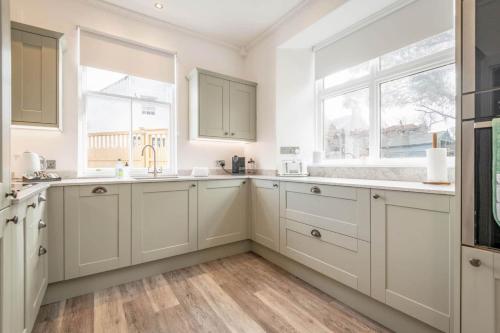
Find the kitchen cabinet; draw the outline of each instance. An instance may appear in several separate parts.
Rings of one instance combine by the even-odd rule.
[[[12,21],[12,120],[13,124],[57,127],[59,118],[58,105],[58,83],[59,69],[58,60],[59,38],[63,35],[61,34],[18,23]]]
[[[69,279],[124,267],[131,264],[131,184],[126,184],[114,185],[67,186],[64,190],[64,224],[65,240],[64,244],[65,254],[65,279]]]
[[[46,207],[46,191],[33,196],[26,201],[21,207],[25,212],[24,225],[25,276],[25,325],[28,332],[32,330],[34,324],[47,288],[48,280],[47,222]]]
[[[473,333],[477,332],[488,333],[500,332],[500,253],[462,246],[462,333]]]
[[[0,213],[0,263],[1,267],[0,272],[0,280],[1,288],[0,292],[1,298],[1,332],[23,333],[24,329],[24,267],[24,245],[23,217],[18,215],[23,212],[17,205],[11,208],[3,209]]]
[[[452,215],[453,201],[451,196],[393,191],[372,190],[371,209],[371,295],[376,299],[424,322],[444,332],[450,332],[451,276],[451,231],[453,219]]]
[[[256,141],[256,83],[212,72],[197,68],[192,71],[189,76],[190,135],[192,139],[219,139],[245,141]]]
[[[197,191],[196,182],[158,182],[156,183],[144,183],[132,185],[132,264],[136,264],[169,257],[197,250]]]
[[[279,182],[275,181],[255,179],[252,179],[251,183],[252,201],[252,214],[251,235],[252,240],[258,243],[278,252],[279,250]]]
[[[10,168],[10,134],[11,112],[11,62],[10,15],[9,0],[0,0],[0,45],[2,52],[0,52],[0,156],[2,163],[0,163],[0,210],[9,206],[11,197],[13,193],[10,187],[10,181],[11,177]]]
[[[234,179],[230,180],[214,180],[200,181],[198,188],[198,248],[202,249],[225,244],[242,240],[249,238],[248,225],[248,180],[244,179]]]
[[[318,227],[347,236],[370,242],[370,189],[303,183],[281,182],[280,205],[280,216],[283,218]]]

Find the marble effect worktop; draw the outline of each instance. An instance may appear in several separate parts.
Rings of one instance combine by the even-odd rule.
[[[418,182],[379,180],[339,178],[319,177],[297,177],[277,176],[255,175],[214,175],[206,177],[181,176],[167,178],[163,177],[153,178],[83,178],[65,179],[55,182],[41,183],[22,190],[18,194],[17,198],[12,200],[13,203],[18,203],[50,187],[63,186],[88,185],[117,184],[129,184],[151,182],[201,181],[209,180],[248,179],[259,179],[277,181],[308,183],[324,185],[331,185],[388,190],[448,195],[455,195],[455,185],[431,185]]]

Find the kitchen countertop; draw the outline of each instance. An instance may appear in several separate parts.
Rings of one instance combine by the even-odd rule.
[[[277,181],[305,183],[311,183],[325,185],[331,185],[388,190],[447,195],[455,195],[455,188],[454,184],[448,185],[435,185],[425,184],[418,182],[410,182],[383,180],[355,179],[318,177],[300,177],[276,176],[254,175],[212,175],[214,176],[203,177],[181,176],[177,177],[165,178],[160,177],[156,178],[126,178],[122,179],[114,178],[87,178],[65,179],[60,181],[44,183],[39,183],[18,192],[18,197],[12,200],[13,203],[17,203],[33,195],[53,186],[91,185],[106,184],[127,184],[151,182],[199,181],[210,180],[245,179],[259,179]]]

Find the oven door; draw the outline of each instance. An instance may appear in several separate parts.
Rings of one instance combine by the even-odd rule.
[[[492,205],[492,138],[491,121],[471,121],[464,121],[462,125],[462,201],[462,243],[471,246],[480,246],[492,248],[500,248],[500,228],[493,218]]]
[[[500,88],[500,44],[497,39],[500,33],[500,0],[463,0],[463,29],[462,33],[463,59],[463,64],[462,73],[463,83],[462,88],[464,93],[489,90],[497,88]]]

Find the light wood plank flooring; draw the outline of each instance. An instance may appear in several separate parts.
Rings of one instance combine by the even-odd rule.
[[[305,332],[309,333],[330,332],[390,332],[387,329],[361,315],[322,292],[258,256],[250,252],[175,271],[110,288],[94,293],[43,306],[41,309],[33,332],[54,333],[63,332],[80,333],[96,332],[115,333],[139,332],[144,333],[175,332],[214,332],[218,333],[231,332]]]

